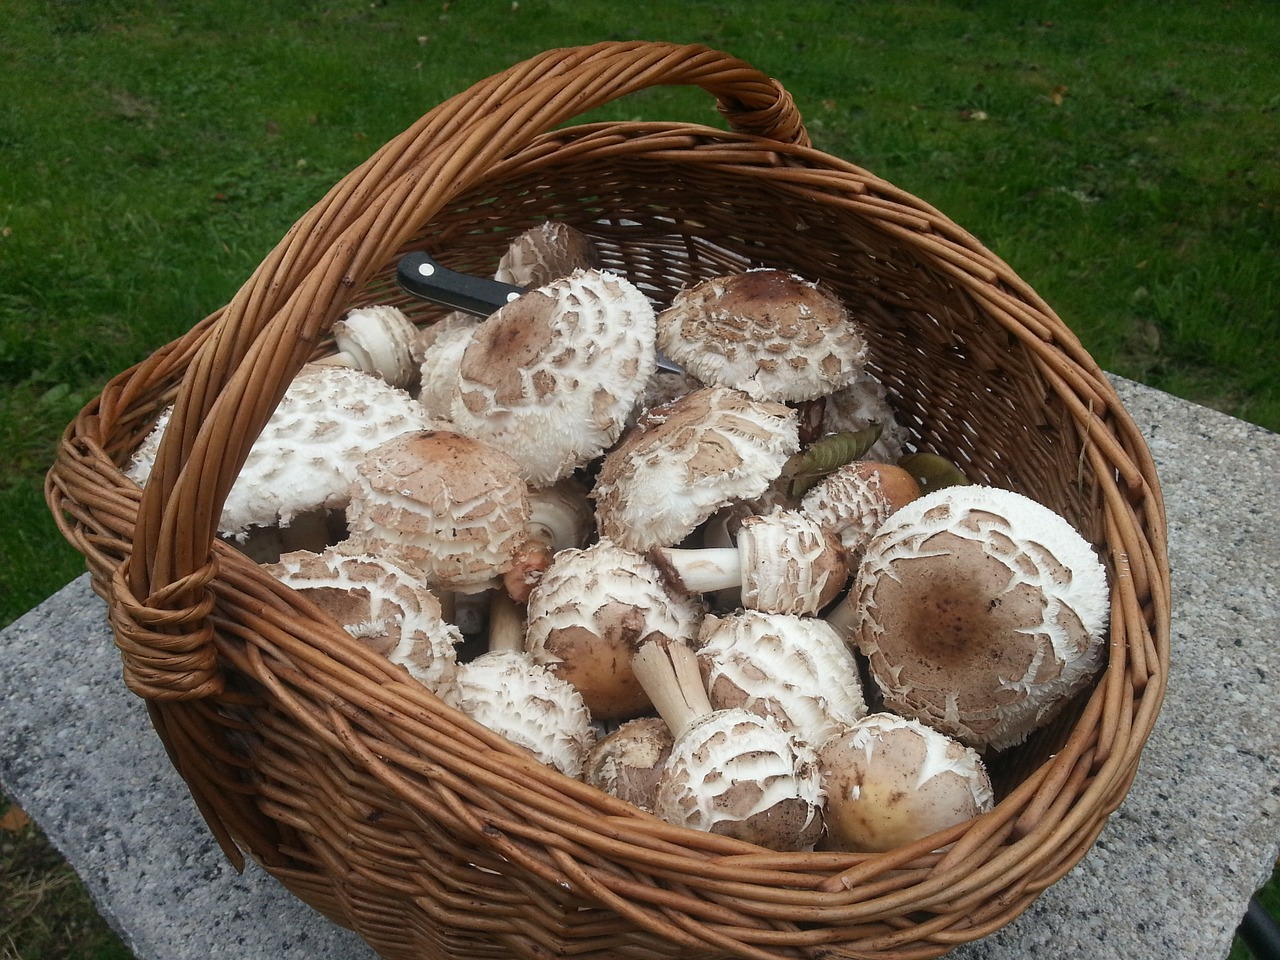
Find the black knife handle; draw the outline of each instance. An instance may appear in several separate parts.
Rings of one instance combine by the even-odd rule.
[[[526,291],[522,288],[481,277],[461,273],[443,266],[425,252],[411,252],[400,259],[397,266],[397,281],[406,292],[428,302],[485,318]]]

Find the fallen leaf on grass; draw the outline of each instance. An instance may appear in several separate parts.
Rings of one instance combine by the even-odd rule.
[[[1063,103],[1064,98],[1068,91],[1068,86],[1060,85],[1053,88],[1050,92],[1049,97],[1054,106],[1059,106]]]
[[[31,822],[30,816],[20,808],[15,805],[10,805],[3,815],[0,815],[0,829],[13,833],[22,832]]]

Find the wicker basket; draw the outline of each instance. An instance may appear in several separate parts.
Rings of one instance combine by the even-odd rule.
[[[650,43],[611,43],[545,52],[442,103],[346,177],[292,228],[228,305],[111,382],[68,428],[46,490],[64,535],[86,555],[95,588],[107,601],[129,688],[146,700],[155,727],[227,856],[240,866],[245,851],[303,900],[362,935],[383,957],[933,957],[1002,927],[1081,859],[1129,787],[1161,701],[1167,676],[1170,601],[1163,507],[1151,456],[1108,381],[1070,331],[1013,272],[939,212],[859,168],[812,149],[789,95],[750,65],[703,47]],[[394,264],[407,250],[429,249],[460,270],[490,274],[512,231],[560,218],[596,238],[608,262],[661,302],[689,280],[765,264],[827,282],[866,320],[872,369],[921,447],[955,459],[972,479],[1025,492],[1066,516],[1103,554],[1114,586],[1108,669],[1054,725],[996,759],[997,808],[930,841],[882,854],[776,852],[668,825],[540,765],[429,694],[214,536],[221,507],[252,443],[298,368],[320,350],[332,321],[354,305],[392,301],[426,324],[442,311],[407,299],[394,286]],[[617,97],[655,85],[696,84],[712,94],[733,132],[684,123],[561,124]],[[145,494],[120,469],[164,406],[177,406]]]

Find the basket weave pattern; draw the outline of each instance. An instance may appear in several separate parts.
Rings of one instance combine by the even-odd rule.
[[[791,97],[752,66],[707,48],[650,43],[611,43],[548,52],[484,81],[435,108],[346,177],[290,230],[228,305],[109,384],[67,429],[46,492],[64,535],[85,554],[95,588],[107,600],[128,687],[145,699],[155,727],[227,856],[240,865],[245,851],[299,896],[391,958],[444,957],[931,957],[1002,927],[1080,860],[1127,791],[1162,699],[1169,661],[1169,584],[1162,501],[1150,454],[1106,378],[1064,324],[1013,272],[939,212],[864,170],[812,149]],[[250,447],[300,365],[321,351],[332,321],[357,304],[396,303],[422,324],[443,313],[398,292],[393,267],[403,252],[425,248],[456,269],[489,275],[512,234],[551,217],[573,224],[595,239],[608,263],[661,303],[688,281],[763,264],[826,282],[865,321],[872,369],[921,447],[951,457],[972,480],[1020,490],[1065,515],[1101,552],[1113,586],[1108,669],[1055,724],[995,760],[996,810],[933,840],[883,854],[775,852],[670,826],[542,766],[438,700],[216,537],[217,517]],[[696,84],[713,96],[732,130],[672,123],[561,124],[626,94],[659,84]],[[177,404],[145,492],[120,471],[161,410]]]

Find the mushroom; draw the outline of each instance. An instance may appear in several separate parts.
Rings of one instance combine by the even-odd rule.
[[[565,477],[551,486],[535,488],[528,491],[530,510],[523,543],[517,550],[512,567],[503,576],[503,585],[512,598],[521,603],[527,602],[530,592],[558,552],[571,548],[583,548],[594,529],[594,516],[587,489],[573,477]]]
[[[703,383],[733,387],[757,399],[801,401],[821,397],[849,384],[861,371],[867,347],[861,333],[839,300],[819,286],[784,270],[759,269],[705,280],[677,292],[670,306],[657,315],[657,348]]]
[[[479,322],[476,318],[464,313],[456,312],[447,315],[439,321],[421,330],[415,344],[419,365],[419,385],[418,399],[429,416],[446,421],[450,418],[457,379],[457,370],[464,352],[471,341]]]
[[[514,564],[516,551],[523,544],[529,519],[529,498],[517,464],[506,453],[488,443],[445,430],[429,430],[406,433],[373,449],[356,468],[348,517],[353,542],[366,552],[390,554],[422,571],[433,584],[462,594],[490,588]]]
[[[703,620],[698,639],[697,654],[712,705],[718,709],[740,707],[762,716],[769,716],[815,748],[835,734],[841,725],[854,722],[867,714],[857,661],[839,635],[821,619],[746,610],[722,617],[708,616]]]
[[[597,740],[584,762],[583,777],[585,782],[648,813],[654,813],[657,790],[675,739],[665,721],[655,715],[627,720],[615,730]]]
[[[523,232],[511,241],[501,259],[494,275],[496,280],[519,287],[538,287],[570,274],[577,269],[599,269],[602,265],[601,258],[593,242],[581,230],[559,221],[546,221]]]
[[[344,553],[341,548],[331,548],[321,553],[297,551],[283,555],[278,562],[264,565],[265,570],[331,615],[349,634],[394,663],[402,664],[415,679],[444,699],[451,696],[456,679],[456,647],[463,639],[455,627],[442,619],[441,603],[420,579],[385,557]]]
[[[250,451],[226,501],[218,525],[220,535],[239,544],[256,559],[267,562],[294,548],[318,552],[344,535],[341,512],[347,505],[357,465],[372,448],[405,432],[423,429],[430,421],[422,407],[405,392],[372,375],[342,366],[308,364],[295,376]],[[126,475],[145,485],[172,409],[165,411],[137,451]],[[257,548],[264,532],[280,529],[280,537]]]
[[[631,653],[635,644],[658,636],[675,641],[690,641],[696,636],[704,608],[692,598],[668,589],[655,567],[641,555],[626,550],[605,537],[585,549],[560,550],[529,596],[526,644],[532,657],[578,688],[596,720],[631,719],[651,709],[650,700],[631,668]]]
[[[762,516],[747,516],[740,521],[735,548],[676,548],[660,546],[649,551],[649,557],[677,589],[694,593],[719,591],[741,584],[741,604],[749,609],[786,614],[814,614],[835,599],[844,588],[849,577],[845,554],[836,536],[815,519],[795,511],[782,511]]]
[[[719,508],[733,501],[761,496],[780,472],[789,457],[798,450],[797,413],[779,402],[753,400],[744,393],[724,387],[706,387],[648,412],[606,455],[592,493],[600,533],[635,551],[677,544]]]
[[[409,389],[418,376],[413,352],[418,333],[417,328],[398,307],[387,305],[373,305],[353,309],[343,318],[335,322],[332,331],[337,351],[315,362],[352,367],[377,376],[393,386]]]
[[[535,486],[551,484],[597,457],[619,437],[627,417],[656,366],[652,308],[645,296],[621,276],[597,271],[579,271],[518,297],[479,323],[462,353],[448,415],[458,432],[484,440],[507,451],[520,465],[522,475]]]
[[[573,778],[581,778],[583,764],[596,736],[590,715],[577,689],[523,652],[523,627],[518,606],[500,590],[495,592],[489,620],[489,652],[458,666],[455,706],[468,716],[533,754],[540,761]]]
[[[988,772],[976,751],[919,722],[886,713],[876,713],[844,728],[818,748],[818,758],[826,799],[825,817],[830,847],[861,852],[889,851],[992,810],[994,798]]]
[[[838,433],[855,433],[875,424],[879,429],[879,437],[864,456],[868,459],[894,464],[904,454],[910,434],[898,420],[888,401],[886,388],[882,382],[865,369],[852,383],[825,396],[820,430],[825,434]]]
[[[900,508],[921,496],[920,488],[913,476],[899,466],[862,460],[847,464],[827,476],[803,496],[800,509],[803,514],[816,520],[837,536],[854,566],[863,549],[886,519]]]
[[[888,518],[866,549],[853,587],[843,603],[854,605],[852,640],[869,661],[870,673],[883,693],[886,709],[924,722],[979,750],[999,750],[1020,742],[1091,681],[1106,657],[1102,638],[1110,603],[1105,569],[1091,546],[1064,518],[1025,495],[977,484],[944,488],[913,501]]]
[[[741,709],[714,710],[707,696],[694,651],[686,644],[657,639],[639,644],[633,656],[633,669],[675,738],[654,801],[654,813],[670,823],[745,840],[777,851],[810,849],[823,834],[822,795],[814,750],[772,720]]]

